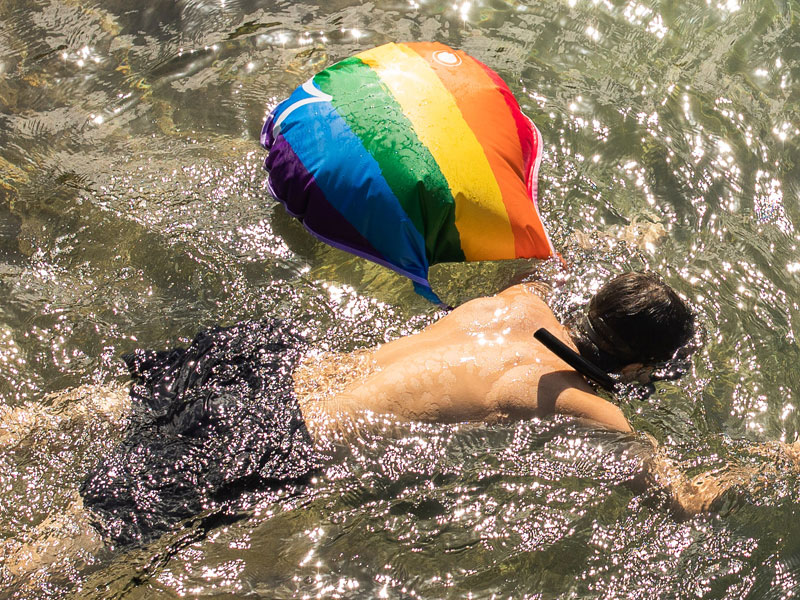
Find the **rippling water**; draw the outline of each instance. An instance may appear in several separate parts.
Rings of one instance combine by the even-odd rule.
[[[769,439],[796,440],[800,424],[794,394],[800,392],[796,333],[800,276],[797,193],[799,189],[798,5],[789,2],[549,0],[257,2],[253,0],[153,1],[143,9],[118,0],[0,0],[0,407],[42,407],[32,433],[0,453],[0,535],[11,545],[31,539],[35,527],[63,511],[89,467],[117,436],[125,417],[68,419],[80,402],[55,402],[53,393],[83,385],[126,381],[119,355],[135,348],[185,343],[202,326],[284,314],[308,324],[315,345],[340,351],[368,346],[417,329],[439,316],[400,276],[315,242],[269,198],[256,139],[266,111],[320,68],[363,49],[393,40],[436,40],[466,50],[504,76],[547,141],[540,185],[541,207],[554,239],[572,269],[553,301],[564,316],[614,273],[643,266],[657,271],[695,303],[705,328],[705,343],[688,376],[644,401],[626,400],[623,407],[636,428],[655,435],[690,474],[738,460],[758,464],[746,444]],[[130,554],[85,553],[23,578],[0,568],[3,597],[160,598],[191,597],[454,598],[790,598],[800,593],[799,479],[790,471],[721,515],[677,524],[649,497],[636,497],[618,485],[633,469],[614,436],[588,432],[556,419],[498,427],[391,426],[363,437],[301,496],[255,498],[246,518],[203,534],[191,528]],[[533,266],[520,262],[444,267],[434,274],[435,284],[452,303],[498,290]],[[539,277],[553,278],[555,265],[533,265]],[[620,239],[633,223],[644,235]]]

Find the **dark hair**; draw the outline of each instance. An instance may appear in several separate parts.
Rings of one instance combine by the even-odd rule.
[[[591,300],[587,311],[574,326],[573,339],[581,354],[607,371],[615,371],[630,363],[653,364],[669,360],[679,348],[687,344],[694,334],[694,318],[688,306],[675,291],[652,274],[629,272],[615,278],[603,286]]]

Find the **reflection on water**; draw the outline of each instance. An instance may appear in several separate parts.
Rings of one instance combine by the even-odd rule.
[[[705,346],[682,382],[662,386],[650,400],[623,403],[635,427],[654,434],[691,473],[719,468],[730,460],[756,461],[746,450],[746,440],[796,439],[798,372],[798,180],[797,14],[791,3],[544,0],[259,2],[244,0],[153,2],[137,9],[116,0],[0,0],[0,405],[3,411],[28,404],[43,411],[29,438],[4,447],[0,460],[0,535],[12,546],[30,538],[35,527],[67,506],[78,483],[118,430],[121,417],[70,421],[74,405],[54,405],[50,392],[127,380],[117,356],[136,347],[160,347],[187,340],[202,326],[281,314],[307,324],[315,346],[344,351],[394,338],[431,322],[437,315],[399,276],[316,243],[268,197],[256,138],[266,112],[318,69],[359,50],[393,40],[438,40],[465,50],[502,73],[547,141],[540,186],[542,212],[572,271],[553,299],[561,316],[578,307],[613,272],[644,267],[656,270],[695,303],[705,330]],[[504,427],[416,427],[369,434],[301,496],[257,499],[245,519],[203,533],[191,527],[138,552],[84,556],[23,580],[0,569],[5,597],[157,597],[230,595],[273,597],[590,597],[791,598],[800,576],[794,519],[798,479],[791,473],[723,516],[676,524],[648,497],[634,497],[618,484],[630,470],[618,441],[574,431],[569,423],[543,421]],[[523,262],[445,267],[432,275],[452,303],[496,291],[531,267]],[[536,266],[544,279],[557,275],[555,265]]]

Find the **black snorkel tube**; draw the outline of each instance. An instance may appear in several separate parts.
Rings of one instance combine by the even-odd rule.
[[[534,333],[534,337],[553,353],[577,371],[597,384],[608,391],[614,393],[615,389],[616,381],[600,368],[580,355],[558,339],[545,328],[540,328]]]

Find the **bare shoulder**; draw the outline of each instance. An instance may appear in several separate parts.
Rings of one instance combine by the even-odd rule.
[[[505,315],[517,315],[529,318],[555,318],[549,306],[537,292],[528,284],[519,284],[508,288],[493,296],[477,298],[465,303],[454,310],[451,315],[463,319],[477,317],[476,321],[481,321],[488,317],[493,319]]]
[[[33,440],[38,431],[68,430],[72,431],[79,427],[103,421],[109,421],[120,424],[120,430],[127,419],[131,407],[128,385],[108,384],[110,385],[84,385],[48,395],[40,401],[27,403],[13,408],[0,407],[0,448],[15,446],[26,439]]]

